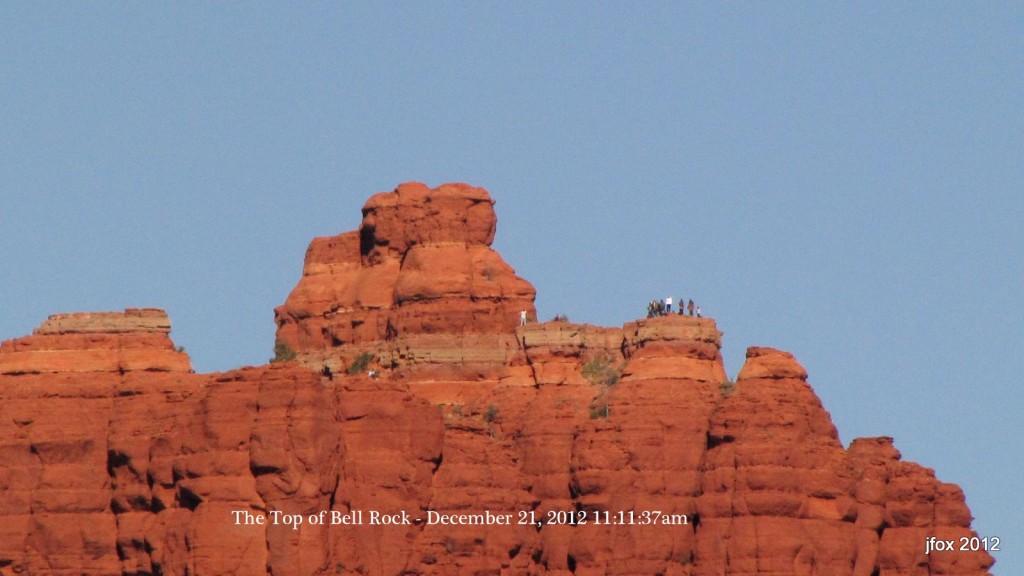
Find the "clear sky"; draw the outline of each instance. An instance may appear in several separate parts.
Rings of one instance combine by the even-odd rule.
[[[1003,538],[995,574],[1024,574],[1024,453],[1020,412],[1024,406],[1024,9],[1020,3],[438,3],[4,3],[0,13],[0,340],[26,335],[50,313],[155,306],[169,310],[175,343],[185,346],[200,372],[264,363],[273,349],[273,312],[298,280],[308,240],[357,228],[364,199],[404,181],[462,181],[487,188],[498,203],[497,249],[537,290],[541,320],[564,312],[573,320],[613,326],[643,315],[648,300],[670,295],[695,299],[723,330],[727,370],[735,375],[748,345],[768,345],[796,353],[847,443],[857,436],[892,435],[905,458],[934,468],[940,479],[964,486],[980,535]]]

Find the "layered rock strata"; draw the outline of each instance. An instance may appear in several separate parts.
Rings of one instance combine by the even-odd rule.
[[[772,573],[799,574],[850,574],[854,576],[928,574],[984,574],[993,561],[985,552],[924,553],[927,535],[970,535],[970,516],[958,487],[937,481],[931,471],[912,463],[903,463],[890,438],[855,439],[849,450],[844,450],[829,416],[806,381],[806,370],[789,354],[769,348],[750,348],[733,392],[724,398],[711,417],[702,477],[702,495],[696,500],[700,522],[695,550],[693,574],[720,574],[706,565],[724,560],[726,573],[737,575]]]
[[[420,183],[407,183],[390,192],[373,195],[364,206],[359,230],[313,240],[307,250],[302,279],[275,314],[278,327],[277,340],[297,352],[301,363],[314,367],[328,366],[333,371],[344,370],[362,354],[372,354],[380,366],[391,368],[418,368],[419,376],[443,379],[475,370],[481,375],[494,377],[515,351],[513,332],[523,312],[535,320],[534,288],[522,278],[490,247],[497,229],[493,201],[485,190],[463,184],[448,184],[432,189]]]
[[[939,574],[984,575],[994,560],[983,552],[924,552],[925,538],[972,536],[970,512],[958,487],[940,482],[928,468],[902,461],[890,438],[856,439],[847,449],[807,380],[806,371],[789,353],[752,347],[735,383],[728,381],[720,353],[721,335],[713,319],[673,316],[637,320],[615,328],[560,322],[518,324],[521,309],[532,315],[533,292],[489,247],[495,226],[489,197],[478,188],[408,185],[368,201],[360,231],[312,242],[301,283],[277,312],[279,340],[297,351],[299,360],[212,374],[195,374],[169,338],[167,315],[155,310],[53,316],[31,335],[0,344],[0,575],[437,574],[588,574],[897,576]],[[320,513],[363,523],[244,524],[238,518],[275,512],[307,518]],[[458,525],[426,522],[427,514],[507,516],[509,524]],[[363,352],[371,353],[378,378],[344,368]],[[410,517],[410,524],[370,524],[370,512]],[[490,281],[475,263],[487,261],[494,266]],[[663,520],[643,524],[652,511]]]
[[[52,315],[29,336],[5,342],[3,352],[0,356],[0,374],[62,373],[85,372],[124,372],[136,370],[161,371],[189,371],[191,367],[189,359],[183,350],[175,349],[168,335],[171,328],[167,314],[163,310],[130,308],[122,312],[82,313]]]

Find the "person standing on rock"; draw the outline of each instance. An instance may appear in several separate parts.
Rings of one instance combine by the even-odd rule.
[[[525,310],[521,310],[520,315],[520,325],[524,327],[527,323],[527,311]]]
[[[692,317],[694,314],[694,310],[695,306],[693,301],[691,298],[688,302],[687,308],[690,316]]]
[[[664,299],[665,306],[665,310],[666,314],[671,314],[672,310],[672,297],[670,296]]]
[[[695,310],[696,310],[696,317],[701,318],[701,309],[698,305]]]

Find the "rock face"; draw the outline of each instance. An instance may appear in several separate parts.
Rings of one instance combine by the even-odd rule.
[[[175,349],[169,337],[170,321],[162,309],[130,309],[120,312],[86,313],[52,315],[29,336],[5,342],[3,352],[0,356],[0,374],[92,372],[124,372],[136,370],[161,371],[189,371],[191,367],[187,355]]]
[[[490,196],[478,187],[409,185],[370,198],[359,231],[312,241],[301,282],[277,311],[278,341],[297,351],[297,360],[215,374],[195,374],[170,339],[167,315],[155,309],[53,316],[31,335],[0,344],[0,575],[441,574],[889,575],[985,575],[994,560],[983,552],[924,552],[925,538],[973,536],[963,493],[919,465],[902,461],[890,438],[858,439],[844,449],[803,368],[789,353],[752,347],[735,383],[728,382],[720,353],[721,335],[713,319],[672,316],[641,319],[616,328],[558,322],[518,324],[521,310],[533,318],[533,290],[490,248],[496,224]],[[345,369],[366,352],[379,377]],[[438,514],[468,520],[483,516],[484,524],[440,522]],[[304,519],[297,527],[282,522],[293,515]]]
[[[302,278],[283,306],[276,309],[277,340],[298,353],[301,363],[315,368],[327,366],[335,372],[344,370],[361,354],[372,354],[383,367],[476,378],[480,371],[495,377],[516,348],[512,335],[522,313],[535,320],[534,288],[516,273],[491,247],[497,226],[492,200],[485,190],[462,184],[447,184],[432,190],[420,183],[406,183],[391,192],[373,195],[362,209],[363,217],[359,230],[313,240],[307,251]]]
[[[806,381],[806,370],[789,354],[768,348],[750,348],[733,392],[726,397],[711,416],[701,493],[697,506],[701,521],[696,540],[694,574],[718,574],[717,570],[704,564],[724,563],[725,573],[738,575],[770,573],[871,575],[876,574],[984,574],[993,559],[983,552],[940,552],[925,556],[924,543],[928,535],[970,536],[970,515],[958,486],[938,482],[931,471],[915,464],[901,462],[890,438],[855,439],[849,451],[844,450],[829,416]]]

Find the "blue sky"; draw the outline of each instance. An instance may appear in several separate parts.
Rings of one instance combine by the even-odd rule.
[[[1003,538],[995,574],[1024,574],[1021,424],[1024,324],[1020,293],[1024,283],[1024,7],[1007,3],[706,3],[384,3],[308,4],[164,3],[7,3],[0,6],[0,265],[0,339],[26,335],[50,313],[158,305],[170,311],[176,343],[186,346],[198,371],[211,371],[264,362],[272,353],[273,313],[299,278],[308,240],[356,228],[364,199],[406,181],[473,183],[491,191],[500,220],[495,247],[537,290],[541,319],[564,313],[573,320],[615,326],[644,314],[647,301],[667,295],[693,297],[723,330],[727,370],[735,375],[750,344],[791,350],[804,365],[846,443],[858,436],[893,435],[904,457],[934,468],[940,479],[964,486],[980,535]]]

